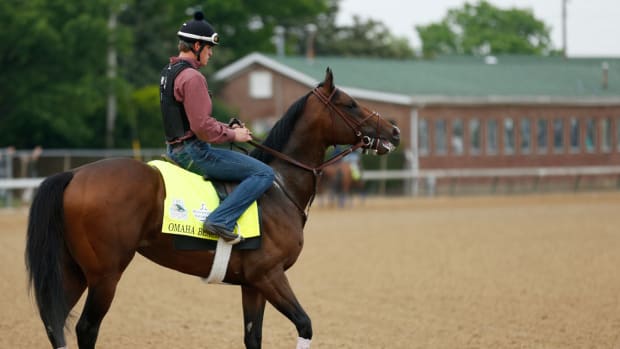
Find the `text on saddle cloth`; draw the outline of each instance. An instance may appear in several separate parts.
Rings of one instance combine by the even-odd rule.
[[[154,160],[147,163],[159,170],[164,180],[166,192],[166,197],[164,201],[162,232],[177,235],[181,235],[210,240],[217,240],[218,236],[203,230],[203,223],[208,216],[219,204],[219,197],[211,182],[196,174],[185,170],[169,162],[158,160]],[[246,239],[260,236],[260,228],[258,206],[255,201],[238,220],[235,231]]]

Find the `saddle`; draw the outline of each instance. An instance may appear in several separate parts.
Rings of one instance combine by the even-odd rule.
[[[159,170],[165,182],[167,196],[165,201],[163,233],[173,234],[175,248],[182,250],[215,250],[217,243],[217,237],[202,231],[202,223],[208,214],[223,200],[227,198],[230,193],[238,184],[238,182],[214,180],[185,170],[166,155],[162,156],[164,161],[154,160],[148,163]],[[234,249],[248,250],[260,247],[260,209],[257,204],[250,207],[238,221],[238,228],[246,240],[233,246]],[[171,180],[177,175],[181,176],[182,182]],[[196,199],[196,193],[204,200]],[[180,187],[185,188],[180,192],[176,192]],[[200,220],[192,222],[192,218]]]

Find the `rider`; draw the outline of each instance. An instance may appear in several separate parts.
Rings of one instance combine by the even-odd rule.
[[[196,12],[193,19],[184,23],[177,33],[180,40],[178,45],[179,55],[170,58],[170,63],[162,70],[160,82],[160,101],[167,146],[167,155],[181,166],[191,171],[212,179],[221,180],[240,181],[240,183],[205,220],[204,229],[219,236],[232,245],[244,240],[234,231],[236,222],[243,212],[271,186],[274,179],[273,169],[260,161],[239,152],[215,147],[211,145],[229,142],[246,142],[252,140],[252,133],[243,125],[238,124],[230,126],[215,119],[212,115],[212,103],[206,79],[198,70],[201,66],[206,66],[213,52],[213,47],[219,43],[218,35],[204,17],[203,12]]]

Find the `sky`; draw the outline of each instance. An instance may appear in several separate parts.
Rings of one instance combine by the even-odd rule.
[[[620,57],[620,0],[568,0],[567,7],[567,52],[569,57]],[[437,22],[444,18],[450,8],[462,8],[466,0],[341,0],[339,16],[337,20],[338,24],[352,24],[352,15],[357,15],[363,19],[374,19],[383,22],[393,34],[399,37],[406,37],[414,48],[422,46],[415,30],[415,25],[426,25]],[[553,48],[561,49],[562,43],[562,0],[488,0],[491,4],[502,9],[516,8],[533,10],[535,18],[543,21],[547,26],[551,27],[551,37]],[[473,4],[479,0],[469,0]]]

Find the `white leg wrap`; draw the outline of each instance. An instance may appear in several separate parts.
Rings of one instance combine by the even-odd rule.
[[[298,338],[296,349],[310,349],[311,340],[299,337]]]

